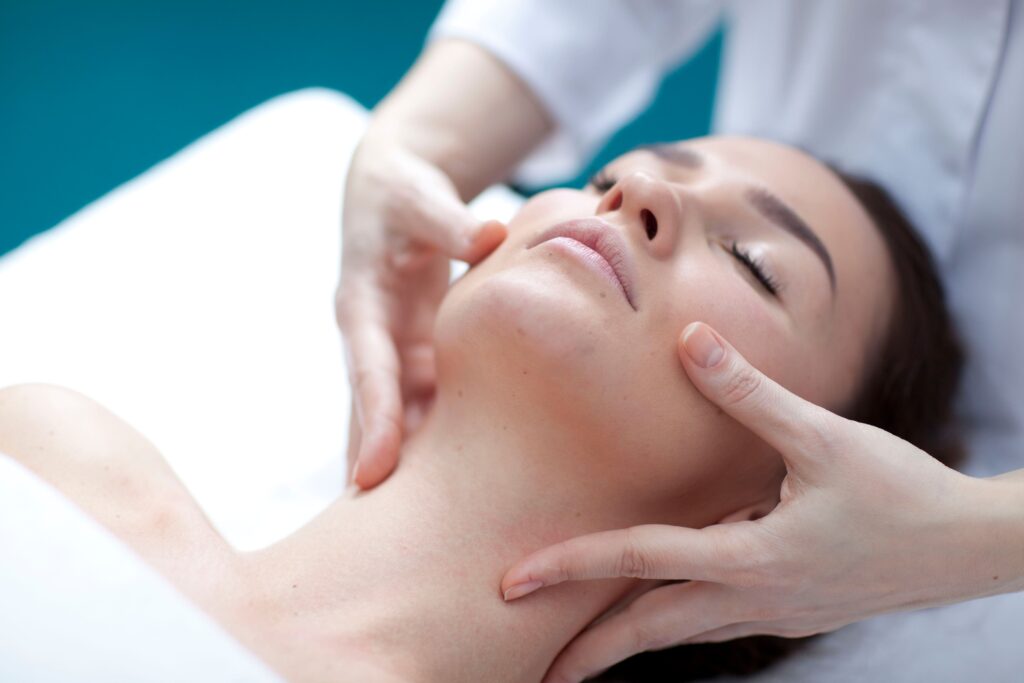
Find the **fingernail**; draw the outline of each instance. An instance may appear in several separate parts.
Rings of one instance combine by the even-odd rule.
[[[504,592],[504,600],[507,601],[515,600],[531,593],[542,587],[543,583],[537,579],[527,582],[514,585]]]
[[[353,469],[352,476],[352,482],[357,486],[358,486],[357,482],[360,464],[361,464],[361,461],[357,459],[357,461]]]
[[[710,368],[719,363],[724,356],[724,348],[706,324],[697,323],[691,325],[683,338],[683,344],[687,353],[696,364],[704,368]]]

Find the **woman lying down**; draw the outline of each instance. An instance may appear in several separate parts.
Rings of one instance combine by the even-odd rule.
[[[83,395],[50,386],[22,385],[0,391],[0,451],[18,459],[99,520],[249,649],[289,680],[374,683],[537,682],[572,637],[639,586],[635,579],[567,583],[507,604],[499,591],[501,576],[516,561],[538,548],[585,533],[652,523],[697,527],[762,517],[778,503],[785,469],[779,455],[708,402],[690,383],[676,355],[680,332],[694,321],[708,322],[757,367],[795,393],[840,414],[880,426],[936,455],[953,451],[927,439],[943,430],[959,366],[958,348],[928,254],[884,194],[868,184],[841,178],[825,165],[792,148],[756,139],[714,137],[635,150],[613,162],[583,190],[555,189],[530,198],[511,222],[506,242],[449,288],[435,326],[436,397],[420,428],[405,442],[399,470],[375,490],[343,495],[303,528],[261,551],[238,553],[218,534],[154,447],[132,428]],[[650,680],[741,668],[740,645],[686,646],[640,655],[606,674],[609,680]]]

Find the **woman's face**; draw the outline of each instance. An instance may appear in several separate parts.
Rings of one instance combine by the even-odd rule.
[[[852,399],[871,353],[887,327],[893,278],[886,248],[865,212],[837,178],[818,161],[790,147],[755,139],[712,137],[633,151],[610,163],[585,190],[557,189],[532,197],[510,223],[507,241],[454,285],[442,305],[435,332],[440,384],[447,364],[472,364],[479,379],[538,407],[599,449],[614,445],[607,471],[629,469],[638,487],[704,480],[729,467],[777,459],[752,459],[752,452],[767,452],[767,447],[707,402],[690,383],[676,356],[680,332],[692,321],[708,322],[764,373],[808,400],[839,411]],[[613,267],[582,249],[578,239],[610,254]]]

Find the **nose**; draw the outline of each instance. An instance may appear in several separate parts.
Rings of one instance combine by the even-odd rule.
[[[635,171],[621,177],[603,196],[597,208],[598,214],[618,211],[625,220],[632,240],[639,234],[653,255],[667,257],[673,252],[680,228],[682,217],[681,200],[666,182],[643,171]]]

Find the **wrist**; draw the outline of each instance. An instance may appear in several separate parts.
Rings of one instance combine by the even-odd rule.
[[[490,185],[503,179],[512,167],[542,140],[554,126],[546,111],[530,90],[500,61],[481,47],[465,41],[446,39],[430,45],[404,79],[375,109],[367,134],[376,138],[388,138],[444,172],[453,183],[463,200],[468,200]]]
[[[463,164],[470,158],[462,151],[459,136],[442,123],[420,120],[415,115],[387,114],[374,115],[359,145],[367,149],[390,150],[414,156],[439,169],[455,183],[460,195],[464,195],[463,188],[454,181],[459,174],[460,159]]]
[[[973,520],[967,530],[968,539],[964,550],[976,555],[972,558],[979,576],[978,597],[1024,590],[1024,470],[996,477],[979,479],[966,477],[969,495],[963,512]]]

